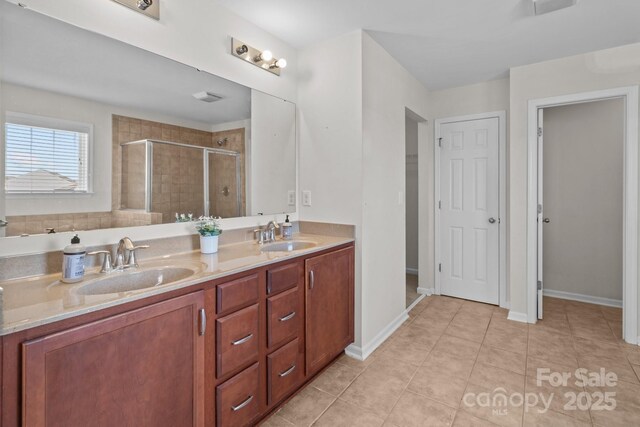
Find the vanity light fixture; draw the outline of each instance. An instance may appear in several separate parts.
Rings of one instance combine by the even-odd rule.
[[[578,0],[533,0],[534,10],[535,15],[540,15],[552,12],[569,7],[576,5]]]
[[[236,57],[243,60],[279,76],[281,69],[286,67],[287,62],[284,58],[274,59],[272,52],[268,50],[261,51],[248,45],[242,41],[231,38],[231,54]]]
[[[159,20],[159,4],[160,0],[112,0],[133,10],[143,14],[156,20]]]

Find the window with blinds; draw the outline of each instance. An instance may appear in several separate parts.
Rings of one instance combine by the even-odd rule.
[[[90,125],[56,123],[49,119],[44,118],[38,123],[38,118],[22,116],[13,121],[9,113],[5,125],[5,191],[9,194],[80,194],[89,192],[89,146],[91,134]]]

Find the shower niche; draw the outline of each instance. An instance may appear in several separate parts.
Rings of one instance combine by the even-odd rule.
[[[240,152],[219,148],[206,147],[152,139],[144,139],[120,144],[121,152],[121,179],[120,212],[145,213],[147,223],[167,223],[176,221],[176,214],[190,214],[195,218],[202,216],[218,216],[224,218],[244,216],[245,210],[243,160]]]

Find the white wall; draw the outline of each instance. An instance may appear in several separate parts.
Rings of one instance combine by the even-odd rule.
[[[545,217],[550,218],[550,222],[544,225],[544,289],[615,300],[622,302],[623,264],[623,175],[625,107],[622,98],[548,108],[544,109],[544,141],[543,204]]]
[[[64,196],[42,197],[9,196],[6,205],[6,216],[63,213],[111,211],[111,202],[112,170],[111,166],[112,144],[112,115],[116,114],[203,130],[209,130],[209,125],[188,120],[172,118],[157,114],[107,105],[88,100],[13,84],[2,83],[3,96],[0,105],[0,123],[5,123],[5,112],[21,113],[85,123],[93,125],[92,168],[93,194],[74,197]]]
[[[147,50],[250,87],[295,102],[297,78],[297,51],[265,31],[213,1],[197,0],[186,4],[180,1],[167,0],[160,3],[160,20],[156,21],[112,1],[60,0],[29,0],[28,8],[44,14]],[[270,49],[276,57],[286,57],[288,65],[279,77],[230,55],[231,37],[237,38],[259,49]],[[9,0],[17,4],[17,0]]]
[[[161,1],[161,21],[156,21],[111,1],[59,0],[54,2],[47,0],[30,0],[27,7],[38,12],[133,45],[287,100],[296,101],[298,70],[297,51],[275,37],[225,8],[207,0],[198,0],[186,8],[183,1]],[[236,58],[230,54],[230,37],[235,37],[257,48],[271,50],[275,56],[287,58],[288,65],[279,77]],[[65,245],[69,238],[63,232],[54,238],[47,236],[35,236],[24,239],[0,239],[0,256],[58,250]],[[172,224],[159,226],[135,227],[125,229],[130,238],[156,238],[194,233],[191,228]],[[121,235],[120,230],[86,231],[82,242],[88,245],[98,245],[114,243]],[[221,226],[226,229],[263,225],[276,216],[224,219]],[[296,221],[297,213],[290,217]]]
[[[527,237],[527,113],[529,100],[640,84],[640,43],[514,68],[510,72],[510,138],[508,154],[509,164],[508,181],[509,187],[509,281],[511,292],[511,311],[522,314],[527,314],[527,255],[526,251]]]
[[[419,246],[418,229],[419,214],[418,205],[418,193],[419,189],[418,180],[418,122],[407,114],[405,118],[405,134],[406,160],[405,164],[406,204],[406,265],[407,269],[418,270],[418,250]]]
[[[405,270],[406,266],[405,245],[405,206],[404,202],[405,182],[405,116],[407,108],[420,117],[428,117],[428,93],[425,87],[409,73],[376,42],[367,33],[362,34],[362,49],[363,161],[362,279],[362,307],[363,337],[362,350],[366,354],[369,348],[386,328],[401,317],[405,310]]]
[[[249,189],[247,193],[248,198],[247,213],[252,216],[263,212],[270,213],[295,211],[295,206],[288,206],[288,191],[296,192],[296,141],[295,128],[296,116],[295,112],[296,108],[295,104],[273,97],[262,92],[252,90],[251,101],[251,127],[253,131],[250,152],[251,161],[249,178],[247,182]]]
[[[362,313],[361,251],[362,247],[362,61],[362,33],[358,31],[308,47],[300,52],[299,59],[301,65],[298,91],[299,185],[300,191],[309,190],[313,194],[311,207],[302,206],[299,193],[298,205],[300,218],[309,221],[322,221],[356,225],[356,258],[355,281],[356,285],[355,330],[355,345],[361,345]]]

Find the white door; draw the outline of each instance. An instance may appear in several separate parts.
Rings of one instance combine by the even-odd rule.
[[[440,188],[439,233],[440,262],[438,267],[441,294],[493,304],[499,304],[499,118],[463,121],[443,124],[440,128]]]
[[[538,155],[537,159],[538,167],[538,185],[537,198],[538,202],[537,213],[537,315],[538,319],[543,319],[543,233],[543,229],[544,221],[549,221],[544,219],[543,208],[543,135],[543,109],[538,109]]]

